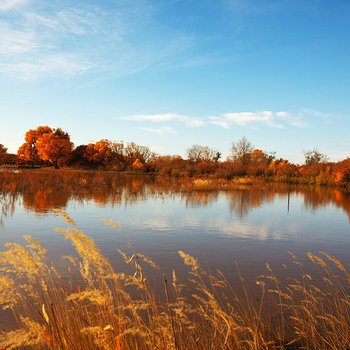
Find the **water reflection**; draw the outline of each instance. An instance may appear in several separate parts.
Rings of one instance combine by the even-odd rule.
[[[282,227],[278,226],[278,227],[271,222],[266,222],[260,225],[254,225],[247,222],[239,221],[227,222],[221,218],[215,220],[208,225],[207,229],[219,229],[221,234],[229,237],[252,238],[257,238],[261,240],[274,239],[281,239],[286,232],[293,232],[293,227],[289,224]]]
[[[338,208],[341,208],[347,215],[350,223],[350,199],[349,192],[347,192],[337,189],[328,190],[323,188],[317,188],[312,191],[309,189],[308,191],[304,190],[304,202],[305,208],[314,211],[318,210],[320,208],[325,207],[330,205],[334,205]]]
[[[182,194],[182,197],[186,204],[186,208],[206,207],[210,205],[218,199],[218,192],[216,191],[189,191],[191,192],[186,192]]]
[[[15,210],[16,203],[18,199],[19,195],[15,193],[0,193],[1,212],[0,219],[0,224],[2,225],[4,220],[8,215],[12,216]]]
[[[266,190],[265,188],[258,188],[253,190],[249,189],[244,188],[244,189],[229,191],[231,192],[227,195],[229,199],[229,204],[231,211],[238,215],[238,216],[242,218],[248,214],[252,210],[261,206],[264,201],[272,201],[274,197],[277,193],[270,190]]]
[[[181,273],[186,273],[177,250],[182,250],[198,258],[214,270],[218,268],[234,282],[235,261],[239,262],[240,269],[244,276],[254,282],[257,275],[264,274],[267,260],[273,266],[276,273],[286,273],[282,266],[288,258],[288,251],[292,251],[299,257],[305,256],[306,251],[326,251],[344,261],[349,261],[350,243],[349,239],[350,193],[338,189],[274,184],[239,186],[226,191],[210,190],[193,190],[192,182],[163,177],[143,176],[122,176],[114,173],[84,172],[67,171],[47,172],[41,171],[0,172],[0,199],[1,205],[0,250],[3,243],[10,241],[23,244],[22,234],[29,234],[43,244],[48,250],[48,255],[61,264],[61,256],[72,254],[72,247],[51,229],[65,225],[52,209],[57,208],[67,210],[82,231],[91,236],[119,272],[126,268],[117,256],[117,249],[126,250],[130,247],[150,257],[161,266],[170,277],[174,269]],[[101,219],[112,219],[122,224],[120,229],[101,224]]]
[[[8,216],[13,214],[20,198],[24,207],[28,211],[43,214],[50,212],[55,208],[65,209],[70,201],[84,202],[93,201],[97,207],[114,206],[130,206],[138,202],[152,198],[163,199],[178,195],[188,208],[208,207],[219,200],[219,191],[192,191],[189,183],[182,180],[148,176],[124,176],[113,173],[103,172],[77,172],[73,171],[61,172],[47,172],[38,170],[36,171],[9,171],[0,173],[0,181],[1,223]],[[347,214],[350,223],[350,196],[348,192],[337,189],[332,189],[320,187],[313,188],[305,186],[292,186],[276,184],[260,186],[244,186],[233,188],[225,193],[231,212],[242,219],[255,209],[278,199],[288,212],[290,210],[291,202],[297,198],[303,198],[304,209],[313,212],[325,207],[332,205],[343,210]],[[223,227],[223,223],[217,223]]]

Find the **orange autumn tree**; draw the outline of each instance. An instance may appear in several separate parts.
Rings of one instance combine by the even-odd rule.
[[[250,156],[250,161],[248,169],[248,173],[249,175],[258,176],[264,174],[265,172],[268,168],[271,162],[274,158],[274,154],[269,154],[259,149],[254,149]]]
[[[54,129],[48,126],[40,126],[35,129],[32,129],[26,132],[25,138],[25,142],[19,149],[17,153],[20,162],[31,162],[39,165],[43,161],[49,161],[55,168],[59,168],[60,165],[63,165],[68,158],[74,145],[70,141],[69,133],[64,132],[61,128]]]
[[[108,168],[113,169],[113,168],[122,166],[124,163],[124,145],[122,141],[117,142],[113,142],[107,139],[102,139],[95,143],[91,143],[87,145],[84,154],[84,158],[88,160],[92,164],[100,168]]]
[[[47,160],[57,169],[61,166],[65,164],[69,157],[71,153],[73,148],[73,144],[70,140],[70,137],[68,133],[59,128],[56,128],[50,133],[46,133],[41,136],[37,141],[36,146],[38,153],[42,160]]]
[[[28,162],[36,164],[41,164],[42,160],[38,153],[37,147],[36,147],[38,139],[47,133],[52,133],[53,131],[51,127],[47,126],[39,126],[35,129],[31,129],[26,132],[25,137],[25,141],[20,147],[17,152],[18,160],[21,163],[28,163]]]
[[[112,161],[114,156],[112,145],[112,142],[106,139],[103,139],[95,143],[91,143],[87,145],[86,150],[84,156],[88,161],[92,162],[96,165],[98,166],[105,167],[109,165]]]

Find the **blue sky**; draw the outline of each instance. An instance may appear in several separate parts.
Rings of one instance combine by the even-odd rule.
[[[156,153],[185,155],[188,148],[194,144],[207,145],[228,155],[231,144],[244,136],[256,147],[296,162],[303,162],[303,150],[317,148],[328,155],[332,161],[350,157],[350,63],[350,2],[346,0],[164,0],[160,1],[134,0],[0,0],[0,141],[14,153],[23,141],[26,130],[41,125],[60,127],[69,132],[75,145],[84,144],[104,138],[147,145]]]

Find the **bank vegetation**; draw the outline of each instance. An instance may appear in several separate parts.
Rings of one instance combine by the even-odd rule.
[[[127,172],[147,174],[153,174],[170,177],[188,178],[192,177],[229,180],[233,178],[259,178],[264,180],[293,183],[346,186],[350,181],[350,157],[338,162],[329,162],[328,157],[316,148],[304,152],[304,164],[294,164],[285,159],[276,157],[274,153],[254,148],[250,142],[244,137],[237,141],[232,143],[229,156],[223,161],[221,153],[207,146],[193,145],[188,149],[186,158],[176,155],[158,155],[152,152],[149,147],[138,145],[133,142],[112,141],[105,139],[85,145],[74,146],[68,133],[59,128],[55,129],[48,126],[38,126],[37,128],[27,131],[24,142],[15,154],[8,154],[6,146],[0,145],[0,166],[31,168],[43,167],[100,170],[109,170],[117,172]]]

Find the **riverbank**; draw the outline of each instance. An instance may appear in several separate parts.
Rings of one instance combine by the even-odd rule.
[[[114,174],[120,175],[144,177],[148,178],[155,177],[180,183],[182,182],[184,189],[211,190],[223,190],[238,186],[261,185],[275,183],[295,185],[306,185],[328,187],[334,188],[338,187],[346,190],[350,190],[350,182],[346,181],[339,182],[331,176],[264,176],[228,176],[222,177],[218,175],[202,175],[194,174],[191,176],[174,176],[161,174],[154,172],[148,172],[133,170],[124,171],[106,170],[82,169],[67,168],[55,169],[51,167],[12,167],[0,167],[0,171],[3,173],[15,171],[27,172],[28,174],[32,171],[36,173],[61,174],[63,178],[65,174]]]

